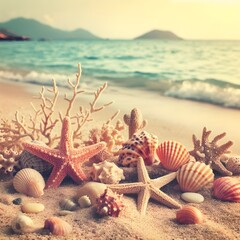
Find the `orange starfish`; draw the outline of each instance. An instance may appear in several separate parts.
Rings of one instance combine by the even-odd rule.
[[[73,146],[70,118],[66,116],[63,120],[62,130],[60,144],[58,149],[52,149],[48,147],[41,146],[30,143],[24,142],[23,147],[29,152],[39,157],[53,165],[53,169],[49,178],[46,184],[46,188],[56,188],[60,185],[63,180],[67,175],[71,177],[76,183],[80,183],[81,181],[86,180],[86,176],[81,167],[82,163],[88,160],[95,155],[104,149],[106,145],[103,141],[96,144],[80,148],[81,149],[75,149]]]

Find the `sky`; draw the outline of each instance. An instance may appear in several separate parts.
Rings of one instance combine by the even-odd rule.
[[[179,36],[188,39],[240,39],[240,0],[0,0],[0,22],[6,21],[12,18],[19,17],[33,18],[49,25],[66,30],[72,30],[78,28],[83,28],[90,31],[98,36],[105,38],[122,39],[127,39],[136,37],[148,31],[155,29],[172,31]]]

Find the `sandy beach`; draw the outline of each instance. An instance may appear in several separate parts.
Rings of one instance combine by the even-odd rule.
[[[39,202],[45,205],[45,210],[37,214],[29,214],[40,230],[34,233],[19,235],[13,233],[10,226],[12,220],[20,211],[20,206],[11,204],[7,205],[0,202],[0,240],[6,240],[31,240],[66,239],[72,240],[83,239],[141,239],[147,240],[190,239],[202,239],[231,240],[240,238],[240,220],[239,203],[224,202],[213,198],[211,192],[211,183],[198,192],[204,196],[205,200],[202,204],[188,204],[197,207],[204,215],[204,223],[197,225],[180,225],[175,221],[176,211],[153,201],[149,202],[146,215],[141,217],[136,208],[136,195],[124,197],[125,208],[119,217],[95,218],[93,207],[78,210],[69,215],[61,217],[73,226],[73,232],[65,237],[53,237],[45,230],[41,230],[46,218],[57,215],[59,211],[58,203],[63,197],[74,198],[79,187],[66,179],[58,189],[48,189],[41,198],[36,199],[19,194],[14,190],[11,179],[0,181],[0,195],[9,195],[13,199],[20,197],[25,201]],[[193,149],[192,134],[196,134],[200,139],[203,127],[212,130],[211,138],[223,132],[228,133],[221,143],[231,140],[235,143],[231,148],[232,154],[240,155],[240,137],[238,119],[240,119],[240,111],[208,104],[165,97],[159,95],[155,93],[146,93],[139,91],[126,90],[124,95],[120,94],[114,87],[110,86],[102,95],[100,103],[112,101],[116,102],[98,114],[95,119],[94,124],[107,120],[117,109],[121,111],[118,118],[122,119],[123,114],[128,113],[135,107],[141,109],[142,113],[148,124],[145,130],[155,134],[161,142],[168,140],[174,140],[182,143],[189,151]],[[16,110],[27,116],[32,110],[30,104],[33,96],[40,90],[40,86],[30,85],[25,85],[18,83],[9,83],[0,81],[0,118],[12,119]],[[181,191],[175,180],[163,188],[164,192],[183,205],[187,203],[180,199]],[[91,96],[87,94],[80,103],[86,106]],[[64,108],[64,101],[61,99],[60,108]],[[124,132],[125,139],[127,136],[127,128]]]

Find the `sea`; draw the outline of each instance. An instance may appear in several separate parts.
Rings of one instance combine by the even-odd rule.
[[[79,62],[82,67],[82,76],[81,83],[89,87],[101,84],[107,81],[109,85],[114,86],[124,93],[124,89],[139,90],[179,99],[186,99],[214,104],[224,107],[235,108],[240,108],[240,41],[200,41],[195,40],[173,41],[145,40],[93,40],[89,41],[35,41],[13,42],[0,42],[0,80],[23,82],[42,85],[51,85],[51,80],[54,78],[59,86],[66,87],[68,78],[74,79],[77,71],[77,66]]]

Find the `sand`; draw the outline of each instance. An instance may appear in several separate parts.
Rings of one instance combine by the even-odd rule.
[[[0,202],[0,240],[5,239],[35,240],[64,239],[157,239],[240,239],[240,220],[239,203],[222,202],[211,197],[211,183],[199,192],[204,196],[205,200],[202,204],[189,204],[201,210],[204,215],[204,223],[197,225],[180,225],[175,221],[176,211],[153,201],[149,202],[146,215],[141,217],[136,208],[136,196],[124,196],[125,209],[118,218],[111,217],[101,218],[96,217],[93,207],[84,209],[79,209],[71,215],[61,217],[73,226],[73,232],[65,237],[54,237],[47,231],[41,229],[46,218],[57,215],[59,211],[59,200],[65,198],[74,198],[79,187],[70,180],[66,179],[58,189],[48,189],[41,198],[36,199],[19,194],[13,189],[11,179],[5,179],[0,182],[1,197],[6,194],[10,200],[20,197],[25,201],[39,202],[45,204],[45,210],[37,214],[29,214],[40,230],[34,233],[19,235],[12,232],[10,225],[13,218],[19,214],[20,206],[11,204],[7,205]],[[192,142],[191,138],[193,133],[200,137],[203,126],[213,131],[213,136],[226,131],[227,135],[222,142],[232,140],[235,144],[231,149],[234,154],[240,154],[240,136],[237,123],[240,118],[240,110],[227,109],[207,104],[183,100],[178,100],[157,95],[147,94],[140,91],[126,92],[124,96],[110,86],[101,99],[105,101],[114,100],[116,104],[100,113],[94,123],[108,119],[117,109],[121,110],[120,118],[125,113],[129,113],[134,106],[141,109],[144,116],[148,121],[147,131],[151,132],[158,136],[160,142],[171,139],[181,142],[190,150],[192,149]],[[0,116],[6,118],[12,118],[16,110],[27,115],[32,111],[29,103],[40,87],[15,83],[10,84],[2,81],[0,85]],[[180,198],[181,192],[175,180],[162,189],[166,193],[180,203],[186,205]],[[86,104],[91,96],[86,96],[85,100],[80,102]],[[124,135],[127,136],[127,128]]]

